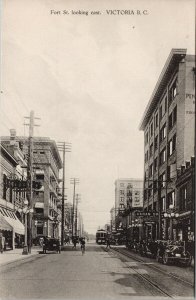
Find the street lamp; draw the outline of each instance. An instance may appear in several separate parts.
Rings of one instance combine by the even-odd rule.
[[[178,218],[179,217],[179,213],[176,213],[173,212],[169,213],[164,213],[164,217],[167,218]]]
[[[56,215],[53,220],[53,238],[55,238],[55,227],[56,229],[59,223],[58,216]]]
[[[33,213],[33,209],[28,207],[28,200],[25,199],[24,202],[24,206],[22,210],[23,214],[24,212],[25,218],[25,240],[22,254],[25,255],[29,254],[28,253],[27,240],[27,214],[29,213]]]

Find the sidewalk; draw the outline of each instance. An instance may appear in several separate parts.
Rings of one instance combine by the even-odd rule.
[[[16,261],[23,260],[24,260],[37,254],[39,254],[39,250],[40,251],[43,249],[39,247],[34,247],[32,248],[31,249],[31,253],[27,255],[24,255],[22,254],[23,250],[22,248],[18,249],[18,248],[13,250],[5,251],[1,254],[0,252],[0,266],[3,266]]]

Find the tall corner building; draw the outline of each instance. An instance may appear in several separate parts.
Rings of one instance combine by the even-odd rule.
[[[128,226],[130,222],[129,218],[130,212],[130,208],[135,210],[139,208],[143,207],[143,180],[141,179],[127,178],[122,178],[115,180],[115,206],[114,211],[115,209],[115,225],[117,229],[121,224],[124,226]],[[125,213],[128,212],[127,214]]]
[[[144,130],[144,210],[153,210],[161,212],[177,211],[176,186],[177,169],[186,164],[194,154],[195,150],[195,55],[186,55],[186,49],[172,49],[155,86],[154,90],[143,115],[140,125],[140,130]],[[159,220],[151,231],[151,235],[157,238],[163,237],[166,238],[173,238],[172,220],[162,218],[161,213]]]
[[[42,235],[59,238],[61,235],[61,199],[59,196],[60,183],[59,174],[60,170],[63,167],[61,158],[55,141],[47,137],[33,137],[33,180],[41,183],[42,187],[39,189],[34,188],[33,191],[32,203],[30,204],[34,209],[31,227],[32,233],[32,239],[35,239],[37,236]],[[1,137],[1,141],[6,145],[19,143],[22,145],[22,149],[23,154],[28,155],[28,139],[24,137],[17,136],[15,135],[10,142],[10,136],[5,137]],[[24,199],[20,199],[22,207],[24,204]],[[16,201],[14,197],[13,202]]]

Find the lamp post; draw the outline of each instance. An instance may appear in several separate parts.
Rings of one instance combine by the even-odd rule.
[[[58,216],[56,215],[53,220],[53,238],[55,238],[55,227],[56,229],[59,223]]]
[[[174,211],[174,205],[170,205],[169,208],[169,212],[166,212],[163,214],[164,218],[169,219],[170,221],[170,235],[169,233],[171,240],[173,237],[173,219],[177,219],[179,217],[179,213]]]
[[[23,213],[25,217],[25,238],[23,250],[22,254],[25,255],[29,254],[28,253],[27,238],[27,233],[28,235],[27,228],[27,217],[28,213],[33,213],[33,209],[28,207],[28,200],[25,199],[24,202],[24,206],[22,210]]]

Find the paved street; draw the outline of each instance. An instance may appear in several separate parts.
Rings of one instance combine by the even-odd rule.
[[[106,252],[103,247],[92,244],[87,244],[86,252],[83,256],[79,248],[74,252],[69,245],[61,254],[51,253],[34,255],[22,261],[15,262],[1,267],[0,284],[0,290],[1,300],[3,297],[30,298],[43,298],[47,299],[51,298],[78,299],[124,299],[133,298],[137,296],[148,297],[151,299],[156,296],[158,297],[162,296],[166,297],[163,292],[167,292],[169,296],[175,297],[180,296],[184,299],[193,296],[193,288],[166,276],[160,272],[150,269],[150,263],[141,264],[129,258],[120,255],[113,250]],[[185,269],[189,274],[189,280],[193,275],[193,271]],[[180,272],[183,272],[183,268],[179,268]],[[168,266],[171,272],[172,266]],[[151,264],[155,261],[151,259]]]

